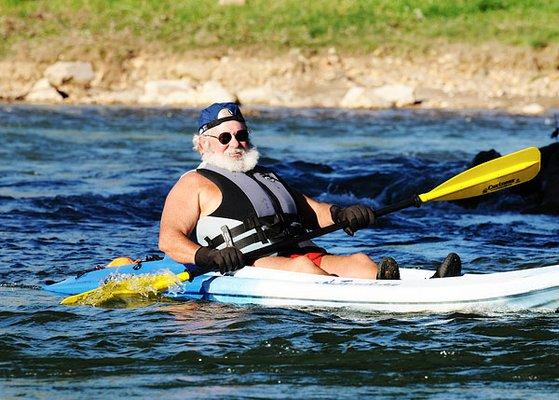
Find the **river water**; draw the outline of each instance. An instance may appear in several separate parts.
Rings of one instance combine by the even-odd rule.
[[[158,220],[167,191],[182,173],[197,166],[198,157],[191,149],[191,133],[195,130],[196,110],[182,110],[97,107],[43,107],[0,105],[0,310],[0,397],[76,399],[102,396],[160,398],[352,398],[365,395],[386,398],[556,398],[559,387],[559,313],[399,315],[358,313],[347,310],[288,309],[204,303],[153,303],[134,308],[67,307],[58,305],[60,297],[22,285],[40,285],[47,279],[57,280],[124,254],[137,258],[157,253]],[[320,200],[342,204],[361,202],[377,207],[426,191],[464,169],[478,151],[494,148],[503,154],[530,146],[548,145],[551,122],[542,118],[509,116],[490,113],[449,113],[422,111],[349,112],[338,110],[300,110],[262,109],[249,116],[254,142],[262,153],[262,164],[276,170],[296,187]],[[430,204],[384,218],[375,229],[360,231],[354,238],[339,232],[316,241],[336,253],[365,252],[377,259],[390,254],[406,267],[433,266],[452,250],[462,255],[464,272],[490,272],[559,264],[559,216],[525,214],[523,200],[507,195],[468,210],[449,203]]]

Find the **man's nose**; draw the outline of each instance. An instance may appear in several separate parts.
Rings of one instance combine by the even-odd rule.
[[[229,143],[229,147],[231,147],[235,148],[239,147],[239,142],[236,137],[235,135],[231,135],[231,139]]]

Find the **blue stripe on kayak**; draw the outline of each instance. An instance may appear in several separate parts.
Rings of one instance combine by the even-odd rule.
[[[217,276],[219,275],[213,276],[206,280],[201,284],[200,292],[197,292],[202,295],[201,301],[202,300],[210,300],[211,293],[209,293],[210,286],[213,281],[220,276]]]
[[[203,287],[203,292],[183,292],[186,296],[191,295],[194,297],[198,297],[202,296],[202,300],[211,300],[211,296],[219,296],[237,298],[285,300],[307,302],[315,302],[345,304],[361,304],[384,305],[394,304],[395,305],[419,305],[442,304],[458,304],[477,303],[494,301],[500,299],[510,299],[526,297],[530,297],[536,294],[545,294],[543,293],[559,290],[559,286],[555,286],[548,288],[522,293],[511,295],[471,300],[430,302],[377,302],[353,300],[349,301],[343,300],[337,300],[300,298],[277,296],[247,295],[239,294],[213,293],[209,292],[211,282],[219,276],[215,276],[204,282]],[[179,299],[183,298],[182,293],[175,296],[165,296],[171,299]],[[555,301],[559,301],[559,297],[556,299],[547,301],[545,304],[549,304]],[[188,300],[196,300],[193,297]]]

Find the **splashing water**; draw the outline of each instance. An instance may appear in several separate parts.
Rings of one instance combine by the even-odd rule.
[[[73,296],[70,296],[62,300],[61,304],[68,305],[76,305],[105,306],[123,302],[129,304],[132,302],[136,304],[138,300],[158,300],[162,291],[180,285],[182,281],[179,277],[168,270],[164,270],[159,273],[155,274],[132,275],[128,274],[112,274],[99,288]]]

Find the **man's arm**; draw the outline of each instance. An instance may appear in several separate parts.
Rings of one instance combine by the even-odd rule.
[[[330,209],[332,206],[332,204],[319,202],[307,196],[303,195],[304,198],[308,206],[311,208],[315,215],[319,227],[324,227],[332,225],[334,222],[332,219]]]
[[[190,172],[183,176],[173,187],[167,196],[162,214],[160,225],[159,242],[159,249],[176,261],[182,263],[194,263],[194,257],[196,252],[201,246],[188,239],[188,236],[195,226],[200,216],[200,208],[199,199],[201,187],[201,178],[196,172]]]
[[[192,172],[185,175],[178,181],[168,194],[163,211],[160,226],[159,249],[176,261],[182,263],[194,263],[203,269],[227,273],[242,268],[245,264],[243,255],[237,248],[229,247],[219,250],[202,246],[188,239],[188,235],[192,232],[201,214],[201,201],[207,207],[211,197],[209,187],[211,183],[197,173]]]
[[[368,227],[375,224],[376,220],[374,211],[371,207],[359,204],[343,208],[332,204],[319,202],[311,198],[304,196],[305,201],[316,216],[316,221],[320,227],[325,227],[336,223],[343,227],[347,234],[352,236],[357,230]]]
[[[326,227],[335,223],[343,226],[346,233],[352,235],[358,230],[375,224],[376,220],[373,209],[371,207],[359,204],[343,208],[332,204],[319,202],[303,194],[284,183],[295,200],[300,217],[301,216],[304,227],[308,229],[314,229]]]

